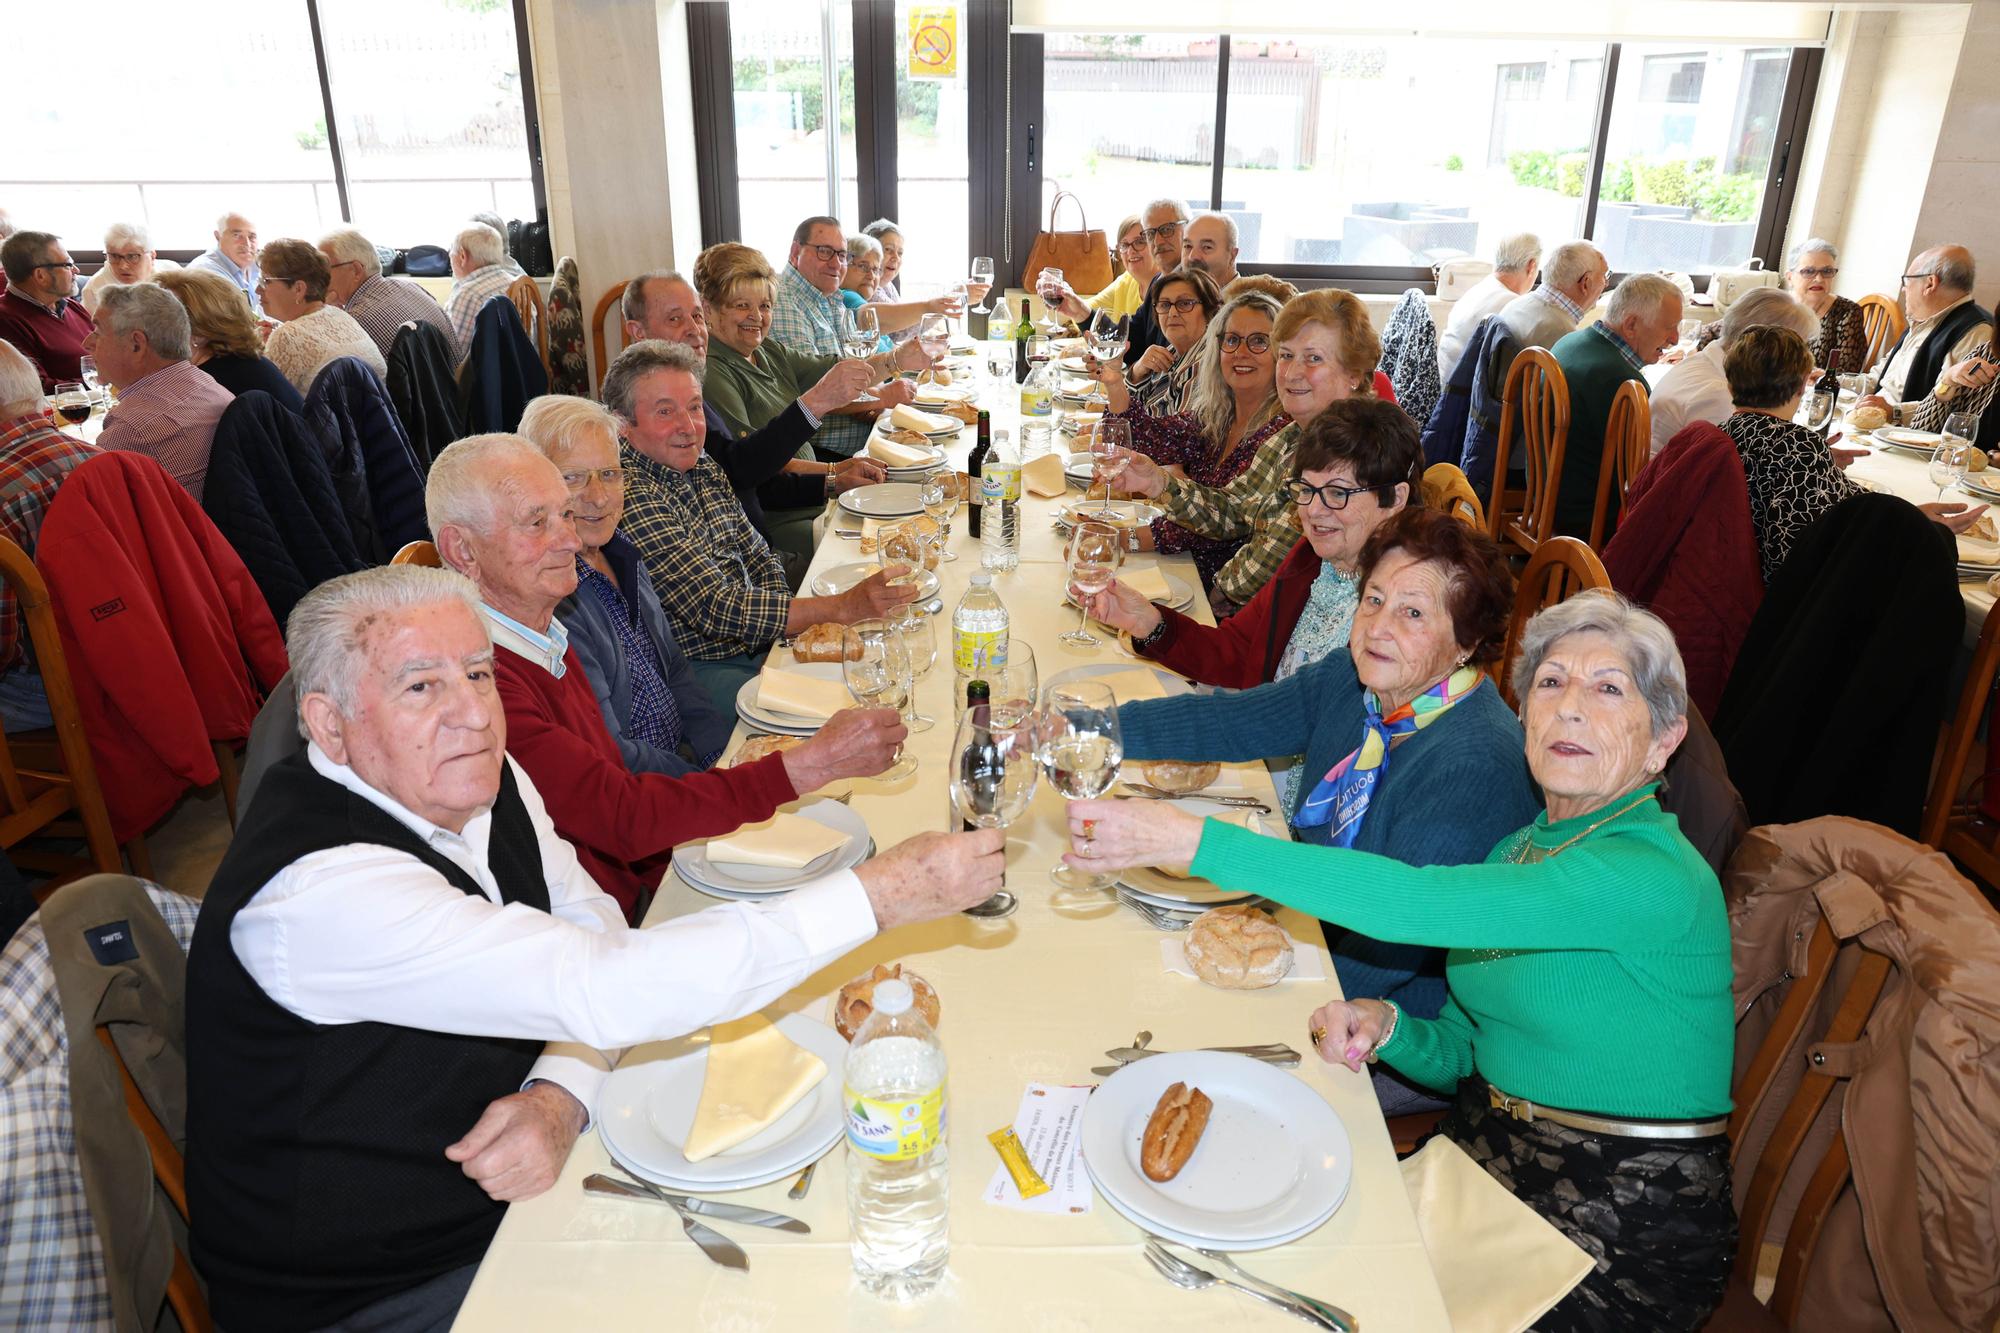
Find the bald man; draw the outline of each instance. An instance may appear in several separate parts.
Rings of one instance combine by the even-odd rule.
[[[1924,250],[1913,259],[1901,280],[1904,302],[1911,323],[1875,369],[1876,391],[1856,405],[1880,405],[1897,420],[1929,394],[1943,372],[1967,358],[1988,337],[1993,316],[1974,302],[1972,292],[1976,276],[1975,258],[1965,246],[1945,245]]]

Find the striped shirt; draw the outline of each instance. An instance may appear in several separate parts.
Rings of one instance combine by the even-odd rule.
[[[80,464],[99,454],[99,449],[59,430],[46,416],[38,412],[0,423],[0,534],[15,542],[32,559],[45,513],[62,481]],[[0,583],[0,669],[11,668],[21,656],[18,609],[12,590]]]
[[[386,359],[400,328],[406,323],[418,321],[432,325],[445,337],[452,350],[455,362],[463,359],[464,352],[453,324],[435,298],[420,284],[406,277],[371,275],[358,285],[343,307],[375,343]]]
[[[483,267],[469,274],[455,284],[443,309],[451,327],[455,351],[455,366],[461,365],[469,355],[477,316],[486,303],[494,297],[504,295],[516,277],[504,267],[496,264]]]
[[[155,458],[200,503],[214,432],[221,416],[235,400],[233,393],[188,361],[178,361],[147,375],[121,391],[118,405],[109,413],[97,444],[104,450],[134,450]]]

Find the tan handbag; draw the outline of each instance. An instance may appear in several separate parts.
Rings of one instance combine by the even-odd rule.
[[[1045,267],[1060,268],[1070,288],[1081,296],[1095,295],[1113,281],[1111,258],[1104,230],[1088,228],[1081,201],[1069,192],[1059,191],[1052,202],[1048,227],[1037,235],[1029,251],[1020,284],[1032,292],[1038,272]],[[1076,231],[1060,231],[1056,225],[1056,213],[1065,198],[1075,203],[1082,226]]]

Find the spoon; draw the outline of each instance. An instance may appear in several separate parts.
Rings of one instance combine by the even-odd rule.
[[[962,914],[978,919],[1000,919],[1010,915],[1018,908],[1018,899],[1010,892],[1003,888],[984,901],[963,910]]]

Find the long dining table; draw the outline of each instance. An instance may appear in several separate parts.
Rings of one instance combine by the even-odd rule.
[[[997,922],[960,915],[883,934],[805,980],[766,1013],[797,1012],[824,1020],[838,987],[878,963],[904,963],[934,984],[942,1003],[939,1033],[949,1061],[950,1251],[948,1278],[928,1297],[900,1306],[864,1293],[852,1277],[845,1212],[846,1146],[825,1157],[805,1199],[789,1200],[785,1181],[728,1194],[731,1201],[792,1213],[810,1224],[809,1237],[725,1227],[750,1253],[748,1273],[715,1266],[684,1235],[671,1209],[585,1194],[582,1179],[612,1165],[594,1128],[577,1140],[558,1182],[543,1195],[510,1206],[458,1317],[457,1330],[674,1328],[730,1333],[793,1329],[1088,1330],[1123,1328],[1274,1329],[1294,1322],[1283,1313],[1221,1288],[1191,1293],[1171,1285],[1142,1258],[1143,1232],[1098,1197],[1083,1214],[1037,1215],[986,1203],[981,1196],[1000,1161],[985,1136],[1011,1122],[1028,1084],[1091,1085],[1107,1051],[1150,1029],[1157,1049],[1284,1042],[1307,1054],[1295,1076],[1337,1112],[1352,1142],[1352,1187],[1332,1218],[1300,1239],[1240,1259],[1262,1277],[1346,1308],[1367,1328],[1413,1333],[1450,1328],[1443,1301],[1368,1076],[1325,1064],[1308,1050],[1307,1015],[1338,993],[1317,921],[1282,908],[1278,914],[1301,954],[1316,955],[1326,981],[1285,981],[1261,991],[1227,991],[1163,970],[1159,932],[1111,898],[1057,902],[1049,874],[1067,843],[1063,800],[1042,782],[1027,815],[1009,828],[1006,877],[1020,908]],[[950,614],[981,561],[961,515],[948,546],[959,558],[940,564],[939,661],[917,684],[915,707],[939,721],[906,743],[918,769],[899,783],[857,782],[848,800],[880,848],[950,824],[946,780],[956,684],[949,657]],[[1074,648],[1058,640],[1078,614],[1063,603],[1062,541],[1052,519],[1060,500],[1023,498],[1020,567],[995,576],[1016,639],[1033,645],[1043,685],[1068,668],[1136,664],[1099,626],[1100,648]],[[669,871],[645,916],[648,925],[715,905]],[[821,540],[806,580],[863,557],[837,522]],[[1013,385],[980,379],[980,399],[1002,429],[1018,426]],[[1269,773],[1256,764],[1232,766],[1236,783],[1276,806]],[[1210,620],[1191,561],[1172,556],[1159,564],[1194,588],[1193,615]],[[963,470],[973,430],[946,445],[950,465]]]

